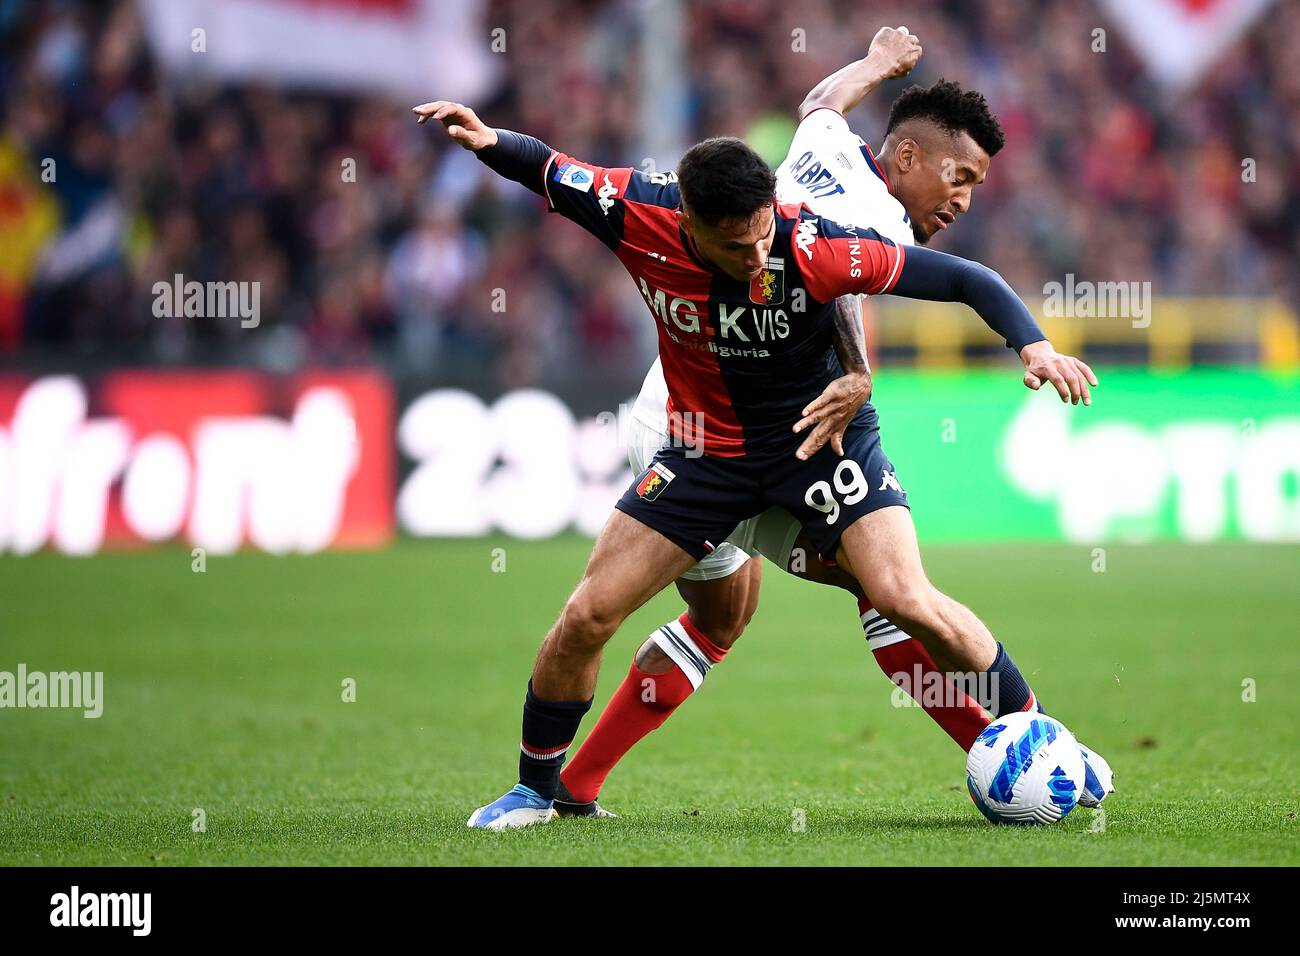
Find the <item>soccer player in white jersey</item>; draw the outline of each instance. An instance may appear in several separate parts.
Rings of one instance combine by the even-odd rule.
[[[775,507],[737,527],[732,535],[676,582],[688,611],[662,626],[641,645],[626,678],[571,762],[564,768],[554,806],[559,815],[609,816],[596,800],[608,772],[634,744],[660,725],[699,685],[740,636],[756,609],[761,576],[760,554],[791,574],[846,589],[855,596],[867,643],[881,669],[908,690],[965,752],[994,715],[1039,706],[1030,688],[1000,688],[999,699],[976,700],[954,681],[941,647],[926,647],[877,613],[853,577],[819,558],[793,515]],[[925,243],[969,208],[972,189],[984,180],[991,158],[1002,145],[1002,133],[981,95],[941,81],[928,88],[910,87],[893,105],[882,150],[876,157],[843,118],[882,81],[908,74],[921,55],[920,41],[902,27],[879,30],[865,57],[827,77],[810,92],[800,108],[800,122],[786,158],[777,171],[777,195],[782,202],[803,204],[830,221],[870,228],[899,244]],[[847,374],[806,410],[797,430],[809,432],[799,455],[811,455],[829,441],[836,450],[845,425],[870,394],[870,375],[862,336],[838,349]],[[667,386],[657,357],[632,408],[629,459],[634,475],[642,472],[669,438]],[[1079,803],[1095,807],[1113,788],[1111,771],[1101,757],[1084,749],[1088,780]],[[861,333],[860,306],[847,296],[837,306],[853,312],[853,326]],[[945,694],[920,693],[939,680]]]

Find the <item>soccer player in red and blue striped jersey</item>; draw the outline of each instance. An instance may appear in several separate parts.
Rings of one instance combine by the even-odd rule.
[[[933,588],[923,574],[904,494],[879,443],[874,411],[866,404],[844,433],[842,459],[828,449],[801,460],[793,424],[842,371],[834,346],[835,300],[842,295],[884,292],[968,303],[1022,356],[1028,372],[1079,398],[1087,390],[1081,362],[1055,354],[1020,301],[993,272],[972,263],[919,248],[909,252],[870,229],[842,225],[773,199],[772,173],[742,142],[726,139],[705,141],[688,152],[679,168],[679,180],[583,163],[520,134],[489,129],[464,105],[440,102],[416,108],[423,118],[440,119],[454,138],[498,172],[524,183],[608,245],[636,282],[659,327],[660,349],[672,407],[699,423],[694,435],[673,429],[682,445],[664,449],[622,500],[597,542],[587,571],[541,648],[525,703],[519,787],[471,816],[470,826],[499,828],[549,820],[563,756],[591,699],[601,648],[624,618],[726,537],[737,523],[776,503],[797,515],[817,549],[854,574],[890,619],[946,648],[952,661],[979,672],[998,667],[1004,691],[1026,686],[1017,669],[972,613]],[[700,447],[704,454],[691,458],[681,446]]]

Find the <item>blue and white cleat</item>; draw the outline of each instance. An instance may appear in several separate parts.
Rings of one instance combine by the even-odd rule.
[[[1080,750],[1085,764],[1085,776],[1084,785],[1078,795],[1078,805],[1089,808],[1094,808],[1100,805],[1107,795],[1114,792],[1113,773],[1108,763],[1098,754],[1080,745]]]
[[[546,800],[530,788],[519,784],[493,802],[476,810],[467,821],[468,828],[499,830],[524,827],[548,822],[556,815],[550,800]]]

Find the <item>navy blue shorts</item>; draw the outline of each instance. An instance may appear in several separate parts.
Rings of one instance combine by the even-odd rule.
[[[881,446],[874,408],[860,415],[844,433],[844,457],[838,456],[828,445],[806,462],[795,458],[798,440],[776,452],[752,453],[741,457],[687,456],[688,448],[666,445],[617,502],[616,508],[655,530],[700,560],[726,539],[739,523],[776,505],[793,514],[823,557],[834,558],[843,531],[864,515],[891,505],[908,506],[906,496]]]

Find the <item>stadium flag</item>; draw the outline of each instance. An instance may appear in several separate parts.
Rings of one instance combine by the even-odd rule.
[[[1265,12],[1274,0],[1144,0],[1138,4],[1130,0],[1102,0],[1102,5],[1158,82],[1172,92],[1179,92],[1193,85],[1234,42]]]
[[[484,19],[483,3],[448,3],[443,0],[139,0],[150,44],[165,71],[174,76],[188,76],[420,98],[480,99],[490,91],[500,72],[489,47],[493,40]]]

